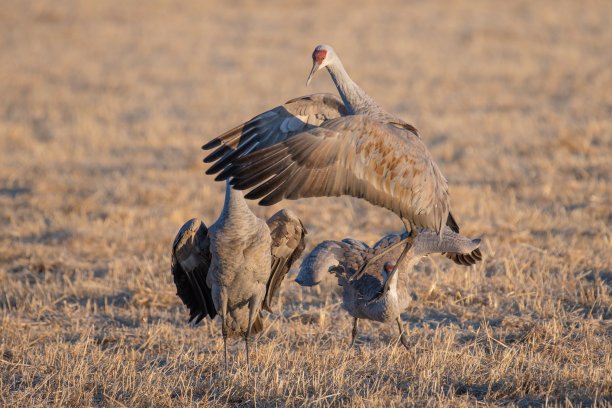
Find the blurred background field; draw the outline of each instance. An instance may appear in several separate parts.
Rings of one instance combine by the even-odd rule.
[[[166,1],[3,1],[0,16],[0,406],[331,406],[612,405],[612,3],[605,1],[516,1],[498,2],[388,1],[204,2]],[[353,79],[388,110],[416,126],[450,184],[452,207],[465,235],[484,238],[484,261],[471,268],[460,267],[439,256],[426,259],[414,273],[414,304],[404,317],[414,349],[408,352],[398,345],[396,327],[364,323],[355,348],[349,349],[351,319],[339,307],[339,291],[331,278],[315,289],[301,289],[290,274],[283,284],[275,314],[266,316],[266,330],[257,340],[252,373],[245,369],[244,342],[231,342],[233,366],[224,374],[219,320],[189,326],[170,276],[170,244],[183,222],[196,216],[211,224],[222,208],[224,186],[204,174],[202,144],[227,129],[289,99],[314,92],[336,92],[327,74],[317,74],[310,88],[305,88],[313,48],[322,42],[333,45]],[[252,209],[264,218],[283,208],[293,209],[309,230],[307,251],[323,239],[358,238],[371,244],[385,234],[402,230],[398,217],[353,198],[301,200]]]

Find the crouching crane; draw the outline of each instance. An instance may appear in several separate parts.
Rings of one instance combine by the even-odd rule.
[[[342,288],[342,307],[354,318],[351,345],[354,343],[358,330],[358,319],[366,319],[386,323],[397,322],[402,343],[408,350],[409,346],[401,320],[400,314],[406,310],[411,302],[409,272],[424,256],[433,253],[446,253],[469,254],[480,247],[480,239],[473,240],[464,237],[448,229],[443,229],[441,236],[432,231],[421,230],[405,255],[396,266],[395,259],[400,248],[393,245],[407,238],[407,233],[400,235],[389,235],[383,238],[371,248],[363,242],[352,239],[345,239],[341,242],[333,241],[324,241],[316,246],[310,254],[303,260],[296,282],[303,286],[313,286],[318,284],[326,273],[332,273],[337,277],[338,283]],[[351,280],[351,276],[370,260],[361,278]],[[369,300],[378,296],[385,285],[389,288],[382,295],[374,301]],[[375,258],[383,252],[383,257]]]

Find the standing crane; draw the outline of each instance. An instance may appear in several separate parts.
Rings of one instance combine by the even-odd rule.
[[[295,99],[261,114],[215,138],[203,146],[204,150],[216,149],[203,160],[214,163],[207,171],[208,175],[218,173],[216,180],[224,180],[231,176],[233,187],[240,190],[251,189],[245,197],[249,199],[260,199],[260,205],[272,205],[282,200],[309,197],[349,195],[367,200],[371,203],[389,209],[399,216],[408,232],[416,234],[419,227],[440,233],[445,225],[455,232],[460,230],[450,210],[448,187],[446,180],[413,126],[386,112],[350,78],[334,50],[328,45],[319,45],[313,52],[313,65],[306,84],[322,67],[328,70],[340,95],[316,94]],[[468,254],[446,253],[457,264],[471,265],[482,259],[480,248]],[[398,265],[409,249],[411,237],[407,237],[395,245],[405,247],[396,262]],[[353,278],[360,278],[367,266],[366,262]]]
[[[409,274],[414,266],[426,255],[439,252],[453,252],[463,254],[471,253],[480,246],[480,239],[472,240],[455,233],[445,228],[440,237],[432,231],[421,230],[400,264],[396,266],[395,262],[387,260],[395,255],[392,251],[372,262],[366,273],[358,279],[349,279],[362,265],[406,238],[407,233],[400,235],[392,234],[381,239],[371,248],[363,242],[352,239],[345,239],[341,241],[324,241],[316,246],[302,262],[296,282],[303,286],[313,286],[318,284],[326,273],[332,273],[337,277],[338,283],[342,288],[342,307],[354,318],[351,343],[352,347],[358,332],[358,319],[366,319],[386,323],[396,322],[399,329],[401,342],[407,349],[409,348],[400,316],[409,306],[411,299]],[[388,284],[389,290],[374,302],[368,301],[380,293],[383,286]],[[397,269],[399,273],[392,274],[392,269]]]
[[[304,250],[306,229],[298,217],[289,210],[281,210],[265,222],[254,215],[248,207],[242,193],[231,188],[227,181],[223,211],[216,222],[207,229],[202,221],[193,218],[182,226],[173,243],[171,269],[177,290],[177,294],[190,311],[189,321],[197,323],[207,316],[213,319],[217,313],[221,316],[226,368],[227,370],[227,338],[243,336],[245,340],[247,360],[249,367],[249,336],[260,332],[263,328],[261,308],[271,312],[271,301],[291,266]]]

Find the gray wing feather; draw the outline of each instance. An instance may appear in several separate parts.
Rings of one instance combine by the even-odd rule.
[[[339,247],[339,243],[335,241],[323,241],[316,246],[302,261],[296,282],[302,286],[314,286],[320,283],[324,275],[328,272],[330,268],[337,265],[338,261],[332,249]]]
[[[296,134],[320,125],[323,121],[344,116],[347,112],[340,98],[331,94],[321,93],[296,98],[263,113],[211,140],[201,147],[205,150],[216,149],[203,160],[207,163],[215,162],[205,173],[210,174],[215,174],[227,167],[236,159],[243,156],[249,152],[267,147],[284,140]],[[216,179],[225,180],[227,172],[223,171]]]
[[[271,236],[271,246],[272,264],[270,277],[267,284],[266,293],[263,306],[267,311],[271,312],[270,305],[284,278],[290,269],[292,264],[297,260],[302,253],[305,247],[305,237],[307,231],[300,219],[291,211],[284,209],[273,215],[267,222]]]
[[[456,233],[447,228],[443,232],[441,236],[436,234],[431,231],[423,230],[420,231],[413,246],[414,256],[423,256],[432,253],[453,253],[457,255],[468,255],[473,254],[477,251],[480,255],[479,247],[481,243],[481,239],[470,239]]]
[[[260,205],[272,205],[283,199],[294,199],[308,197],[349,195],[365,199],[371,203],[388,209],[418,226],[439,232],[446,221],[449,211],[448,188],[446,181],[422,141],[415,135],[405,129],[375,121],[365,116],[348,116],[326,121],[321,126],[305,131],[272,146],[258,150],[235,161],[233,168],[227,171],[233,177],[232,184],[236,189],[252,189],[245,197],[251,199],[262,198]]]
[[[349,265],[353,266],[358,265],[363,261],[363,257],[370,249],[366,244],[360,241],[351,239],[346,239],[340,242],[329,240],[319,243],[305,258],[302,262],[298,276],[295,280],[302,286],[313,286],[318,284],[326,273],[333,273],[332,269],[339,265]]]
[[[448,228],[445,228],[441,236],[431,231],[420,228],[413,250],[415,256],[423,256],[432,253],[442,253],[458,264],[467,266],[474,264],[482,259],[482,255],[479,247],[480,243],[479,239],[474,240],[464,237]],[[377,253],[407,237],[407,233],[387,235],[376,243],[373,248],[376,254]],[[396,252],[399,257],[399,250],[392,252]],[[394,259],[391,255],[388,259]],[[378,266],[382,267],[384,262]]]
[[[335,241],[324,241],[317,245],[306,257],[302,263],[298,277],[296,281],[303,286],[314,286],[320,282],[325,273],[332,273],[337,277],[339,285],[349,287],[357,293],[371,296],[381,288],[382,274],[382,268],[385,262],[397,258],[402,250],[401,246],[394,249],[385,256],[369,265],[364,275],[356,281],[349,281],[349,279],[367,260],[407,237],[407,232],[400,234],[391,234],[382,238],[371,248],[363,242],[352,239],[345,239],[341,242]],[[480,239],[471,240],[445,228],[441,236],[432,231],[420,229],[410,253],[413,259],[409,264],[413,265],[425,255],[433,253],[446,253],[450,252],[460,255],[468,255],[479,251]]]
[[[200,322],[207,314],[212,319],[216,314],[210,288],[206,284],[206,279],[210,265],[211,256],[209,246],[208,231],[204,223],[196,219],[191,219],[182,226],[174,240],[172,248],[171,270],[177,290],[177,294],[190,311],[189,321]]]

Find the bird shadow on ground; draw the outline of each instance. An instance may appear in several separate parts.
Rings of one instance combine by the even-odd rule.
[[[3,196],[11,198],[15,198],[20,195],[32,193],[30,188],[19,187],[15,187],[13,188],[0,188],[0,196]]]

